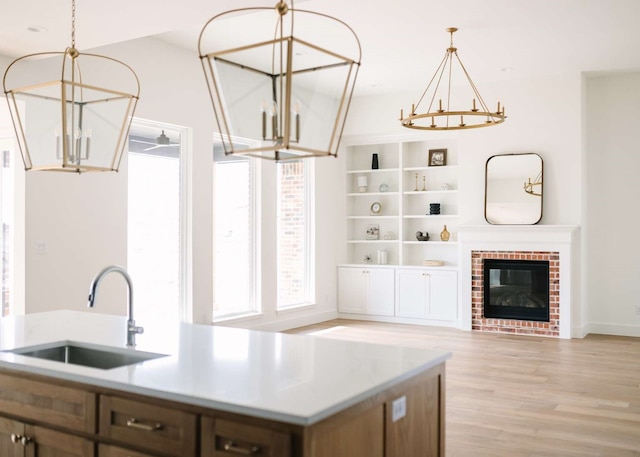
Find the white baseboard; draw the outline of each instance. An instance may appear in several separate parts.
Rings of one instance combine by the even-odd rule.
[[[590,323],[588,327],[589,333],[597,334],[612,335],[621,336],[636,337],[640,337],[640,325],[606,324],[608,323]]]
[[[405,318],[390,316],[379,316],[362,314],[342,313],[338,313],[337,317],[344,319],[370,321],[403,324],[408,324],[424,326],[432,326],[445,327],[458,328],[458,324],[457,321],[446,321],[430,320],[410,318]]]

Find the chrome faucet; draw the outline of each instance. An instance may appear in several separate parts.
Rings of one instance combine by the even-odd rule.
[[[117,272],[121,274],[127,282],[128,290],[128,309],[127,332],[127,346],[135,347],[135,334],[142,334],[144,331],[143,327],[136,326],[133,316],[133,288],[131,278],[124,268],[114,265],[105,268],[96,275],[91,284],[90,287],[88,299],[88,307],[92,308],[94,306],[96,297],[97,289],[104,276],[111,272]]]

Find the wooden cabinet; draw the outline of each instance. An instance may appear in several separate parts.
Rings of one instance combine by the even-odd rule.
[[[0,457],[231,457],[241,455],[252,455],[260,457],[444,457],[444,362],[380,392],[318,422],[307,426],[275,421],[154,398],[8,370],[0,371]],[[399,398],[404,400],[403,415],[393,414],[394,404]],[[34,411],[43,411],[39,418]],[[94,426],[99,416],[99,428]]]
[[[155,455],[149,454],[132,451],[127,449],[115,446],[100,444],[98,453],[98,457],[156,457]]]
[[[55,457],[59,456],[70,457],[95,457],[95,443],[91,440],[42,427],[24,423],[16,420],[0,417],[0,456],[5,457]]]
[[[186,457],[195,456],[196,452],[197,425],[197,416],[194,414],[145,402],[131,400],[109,395],[101,395],[99,408],[100,412],[99,434],[102,436],[137,449],[147,450],[178,457]]]
[[[397,272],[397,291],[396,316],[414,318],[450,321],[455,321],[457,317],[457,272],[433,269],[419,269],[399,268]]]
[[[0,412],[26,419],[35,420],[67,429],[90,433],[96,433],[96,395],[83,390],[24,378],[20,376],[0,374]]]
[[[290,433],[263,427],[246,424],[239,422],[222,419],[216,419],[209,417],[202,417],[202,446],[201,457],[218,457],[240,455],[253,455],[263,457],[292,457],[292,437]]]
[[[394,312],[395,288],[394,268],[341,267],[338,270],[339,294],[339,311],[347,313],[368,314],[384,316],[392,316]]]

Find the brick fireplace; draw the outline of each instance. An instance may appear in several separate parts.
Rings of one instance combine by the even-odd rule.
[[[578,300],[579,295],[578,280],[573,278],[579,276],[579,257],[580,235],[579,228],[575,226],[541,225],[491,225],[486,224],[475,226],[459,226],[458,236],[460,245],[460,327],[466,330],[535,335],[563,338],[582,337],[587,333],[580,322],[583,311]],[[497,319],[484,317],[483,263],[485,259],[504,259],[549,261],[549,321],[513,319]]]
[[[472,277],[471,308],[472,330],[491,332],[523,334],[559,337],[560,311],[559,289],[560,283],[560,257],[558,251],[471,251],[471,273]],[[484,311],[485,289],[484,264],[486,259],[503,260],[516,260],[525,263],[529,261],[539,261],[548,262],[549,268],[548,294],[549,304],[549,321],[496,318],[487,318]]]

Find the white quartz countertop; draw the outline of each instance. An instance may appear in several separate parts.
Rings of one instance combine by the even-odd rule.
[[[144,334],[137,336],[137,347],[131,350],[161,353],[167,356],[132,365],[106,370],[56,362],[5,352],[0,352],[0,367],[33,373],[225,411],[301,425],[313,424],[434,366],[441,364],[451,357],[450,352],[405,347],[360,343],[306,335],[295,335],[213,326],[173,323],[136,322],[146,328]],[[35,345],[65,341],[124,347],[126,340],[126,318],[92,312],[55,311],[0,319],[0,351]]]

